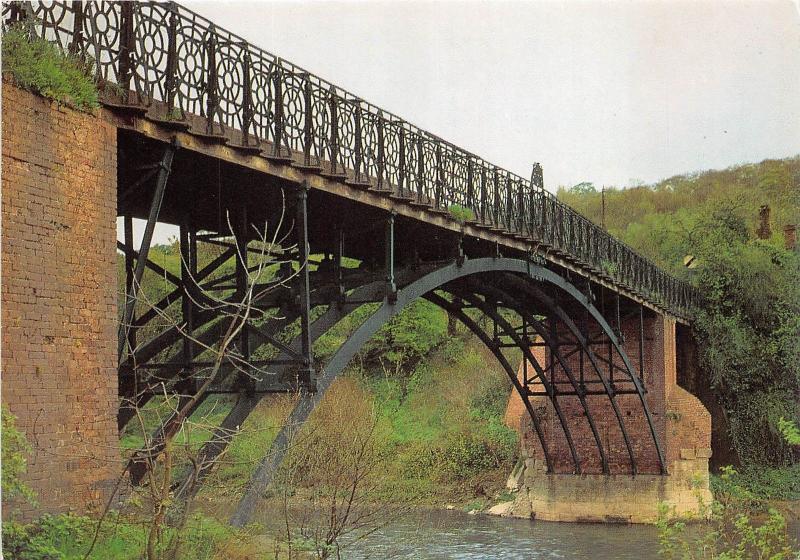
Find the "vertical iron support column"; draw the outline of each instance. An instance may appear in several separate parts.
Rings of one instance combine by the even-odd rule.
[[[126,294],[131,294],[134,283],[134,268],[135,266],[133,254],[133,227],[132,216],[128,214],[124,216],[124,240],[126,248],[125,255],[126,287]],[[133,351],[136,346],[136,329],[130,328],[127,333],[126,340],[129,351]]]
[[[236,285],[237,299],[239,303],[243,303],[248,286],[248,234],[247,207],[243,198],[239,204],[238,223],[237,231],[235,233],[235,242],[237,246],[236,267]],[[249,362],[250,357],[249,338],[249,332],[245,323],[242,328],[239,334],[240,339],[241,353],[245,360]]]
[[[346,298],[346,292],[343,280],[342,259],[344,251],[344,230],[340,226],[336,226],[335,231],[336,239],[334,249],[334,276],[337,289],[337,303],[343,303]]]
[[[191,366],[194,359],[193,351],[194,311],[194,303],[192,299],[193,286],[195,281],[196,271],[196,251],[192,248],[196,242],[196,238],[190,227],[189,217],[185,216],[180,226],[179,236],[181,259],[181,280],[183,285],[182,304],[182,315],[184,332],[182,354],[186,375],[192,375]]]
[[[139,286],[141,282],[146,265],[155,225],[159,215],[167,182],[175,152],[179,145],[175,138],[166,148],[160,164],[154,192],[147,221],[145,227],[136,265],[133,281],[130,289],[126,294],[126,301],[118,338],[118,360],[122,358],[124,352],[127,335],[131,325]]]
[[[395,212],[390,212],[386,220],[385,235],[385,257],[386,279],[386,298],[389,303],[394,303],[397,299],[397,288],[395,278],[395,233],[394,229],[395,223]]]
[[[314,389],[312,343],[310,328],[310,291],[309,258],[308,224],[307,203],[309,186],[304,181],[297,192],[297,213],[296,222],[299,257],[300,310],[301,328],[301,350],[303,358],[303,363],[299,373],[299,381],[302,386],[310,390]]]

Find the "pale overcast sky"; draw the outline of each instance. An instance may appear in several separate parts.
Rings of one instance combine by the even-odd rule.
[[[586,180],[599,184],[629,185],[632,180],[654,181],[674,174],[800,153],[800,12],[795,2],[457,2],[188,2],[184,4],[270,52],[287,59],[444,138],[526,177],[532,161],[541,161],[549,189]]]

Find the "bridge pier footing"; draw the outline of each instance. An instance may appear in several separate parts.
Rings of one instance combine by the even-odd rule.
[[[510,516],[550,521],[575,522],[635,523],[651,523],[657,520],[659,503],[665,503],[674,508],[675,515],[696,514],[700,508],[700,498],[706,504],[710,504],[711,496],[708,486],[707,456],[676,461],[671,472],[665,475],[640,474],[635,476],[621,474],[617,475],[589,474],[582,475],[562,474],[546,474],[542,460],[527,457],[512,476],[518,489],[513,505],[509,511]]]

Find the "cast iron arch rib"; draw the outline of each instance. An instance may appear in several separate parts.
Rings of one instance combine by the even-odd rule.
[[[572,285],[564,281],[561,287],[587,310],[608,337],[625,366],[637,393],[644,412],[657,454],[661,474],[667,474],[667,470],[663,452],[648,406],[644,397],[644,391],[640,381],[628,357],[610,326],[602,315],[587,298]],[[600,368],[597,359],[588,342],[568,314],[538,287],[511,274],[507,274],[503,276],[513,283],[518,288],[532,293],[537,300],[544,304],[559,317],[586,351],[587,355],[594,369],[599,372]],[[623,429],[623,438],[629,451],[632,456],[632,447],[625,431],[621,413],[614,398],[610,386],[606,386],[607,381],[601,376],[605,389],[611,397],[612,407]],[[635,462],[633,468],[635,474]]]
[[[334,380],[356,353],[378,328],[400,311],[407,304],[455,279],[486,272],[501,272],[522,274],[534,280],[551,284],[565,291],[590,312],[604,330],[610,332],[610,327],[586,297],[559,275],[547,269],[523,260],[497,257],[468,260],[462,264],[454,263],[432,272],[403,287],[397,294],[397,303],[389,303],[386,299],[379,309],[353,333],[334,355],[318,377],[317,393],[305,394],[288,418],[287,425],[298,426],[305,422]],[[285,427],[279,433],[271,449],[254,474],[231,520],[232,525],[241,526],[246,523],[255,505],[258,495],[271,481],[285,453],[289,433]],[[652,423],[651,430],[660,459],[662,454]],[[649,419],[649,414],[641,390],[641,386],[637,384],[643,406]],[[617,339],[613,337],[613,341],[621,352]]]
[[[411,302],[422,296],[455,279],[483,272],[528,269],[529,263],[514,259],[492,258],[481,258],[467,261],[462,264],[453,263],[429,273],[408,284],[398,291],[392,303],[385,298],[383,303],[345,342],[334,355],[318,376],[317,389],[314,394],[304,394],[287,419],[286,426],[280,430],[264,460],[260,463],[230,521],[233,526],[242,526],[246,524],[255,506],[258,496],[272,480],[286,452],[289,440],[289,427],[301,426],[308,418],[312,411],[323,398],[328,388],[362,346],[369,340],[379,328]],[[541,439],[543,447],[547,444]],[[548,464],[548,470],[552,470]]]
[[[175,494],[178,499],[184,500],[194,495],[199,488],[199,484],[209,475],[215,461],[223,452],[240,426],[263,398],[264,393],[242,396],[201,449],[198,457],[196,473],[194,469],[176,486]],[[312,343],[333,328],[343,319],[362,305],[364,301],[377,299],[385,286],[384,281],[376,281],[357,288],[343,302],[330,305],[322,315],[310,324]],[[294,350],[299,349],[301,342],[300,335],[287,345]],[[297,407],[310,395],[306,392],[300,392],[301,400]],[[281,366],[280,373],[286,370],[291,366]],[[289,357],[285,354],[280,354],[279,359]],[[282,429],[275,441],[282,435]]]
[[[472,294],[465,292],[458,292],[453,294],[469,303],[478,309],[484,314],[495,321],[505,335],[511,337],[527,359],[532,363],[537,374],[552,402],[568,445],[576,474],[582,474],[581,462],[576,450],[570,430],[557,399],[557,391],[547,378],[525,343],[519,337],[513,328],[491,305]],[[516,374],[513,370],[509,373],[512,382],[533,420],[543,446],[549,473],[554,473],[552,462],[538,425],[538,419],[536,419],[530,406],[526,388],[521,386],[516,378]],[[449,311],[453,306],[443,306],[443,298],[434,298],[435,294],[426,294],[426,298]],[[496,346],[481,333],[476,332],[470,327],[491,350]],[[465,325],[469,326],[461,315],[457,315]],[[503,357],[500,362],[505,366],[506,361]]]
[[[525,319],[546,344],[563,369],[576,393],[583,408],[593,436],[595,440],[604,474],[610,474],[608,459],[593,417],[584,396],[580,390],[571,368],[563,357],[559,349],[545,327],[531,314],[525,310],[525,306],[500,289],[492,287],[487,284],[477,291],[483,291],[494,296]],[[526,357],[532,364],[541,378],[545,377],[541,366],[532,354],[526,344],[522,344],[521,347]],[[552,393],[554,399],[556,394]],[[598,371],[598,375],[602,374]]]

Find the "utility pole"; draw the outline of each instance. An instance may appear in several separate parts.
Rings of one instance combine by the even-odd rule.
[[[604,230],[605,228],[606,230],[605,213],[605,188],[604,184],[601,188],[601,224]]]

